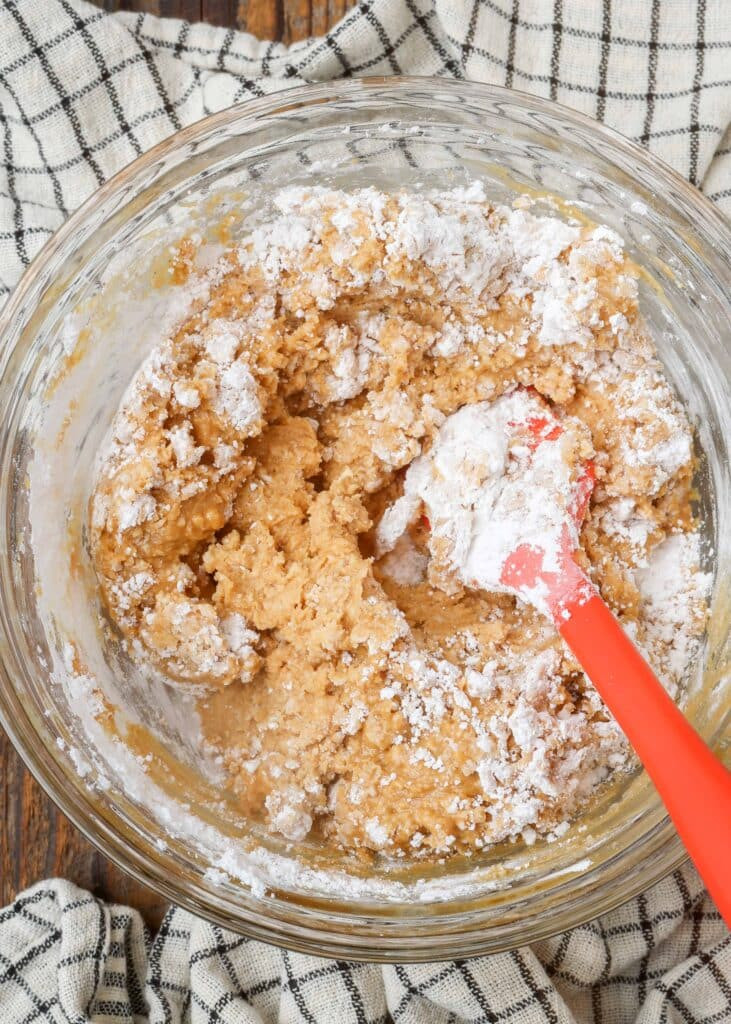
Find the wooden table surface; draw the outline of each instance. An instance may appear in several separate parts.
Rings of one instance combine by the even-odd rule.
[[[140,910],[149,924],[155,928],[167,907],[152,891],[134,882],[93,848],[57,809],[26,769],[4,733],[0,731],[0,907],[11,902],[19,891],[41,879],[54,876],[66,878],[109,901],[132,905]],[[211,22],[218,25],[238,27],[265,39],[281,40],[288,43],[325,32],[353,5],[354,0],[95,0],[107,10],[123,9]]]
[[[354,5],[355,0],[93,0],[107,10],[120,10],[143,11],[163,16],[172,16],[194,21],[205,21],[217,25],[237,27],[265,39],[279,40],[288,43],[324,33],[339,20],[348,8]]]

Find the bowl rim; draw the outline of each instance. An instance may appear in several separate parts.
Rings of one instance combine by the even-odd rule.
[[[210,136],[219,126],[239,124],[244,130],[247,120],[282,115],[295,109],[360,98],[381,90],[404,91],[427,86],[457,96],[465,93],[488,104],[506,100],[531,112],[551,114],[606,141],[614,158],[621,153],[650,181],[671,186],[689,208],[679,210],[685,220],[693,213],[695,231],[704,231],[720,242],[713,245],[714,256],[728,266],[729,223],[719,209],[693,185],[657,157],[613,129],[555,101],[495,85],[424,76],[387,76],[356,79],[343,79],[282,89],[211,114],[168,136],[114,174],[82,203],[48,240],[32,260],[0,312],[0,380],[5,374],[12,348],[3,342],[10,327],[23,314],[25,300],[54,255],[74,238],[95,206],[123,192],[139,175],[185,145]],[[339,942],[327,945],[328,927],[316,934],[314,947],[306,925],[298,931],[263,912],[238,904],[236,921],[224,912],[222,898],[214,905],[214,894],[199,874],[195,887],[183,890],[159,859],[152,857],[148,849],[128,843],[121,835],[119,815],[113,823],[93,809],[82,787],[70,789],[58,762],[44,759],[45,744],[30,741],[39,732],[31,720],[15,720],[6,701],[8,691],[14,691],[14,681],[6,663],[7,634],[3,620],[5,608],[0,608],[0,722],[24,763],[49,797],[93,846],[125,872],[170,901],[220,925],[287,948],[326,955],[346,955],[353,959],[394,959],[394,949],[402,961],[428,960],[515,948],[526,940],[522,936],[495,945],[476,932],[466,953],[452,945],[444,950],[434,948],[440,938],[451,939],[447,933],[417,935],[417,943],[426,940],[427,949],[403,949],[410,940],[394,933],[387,956],[370,947],[368,934],[360,936],[361,948],[354,948],[359,933],[350,931]],[[636,841],[641,844],[654,834],[656,848],[663,847],[663,857],[646,859],[620,892],[616,887],[597,899],[583,914],[579,910],[566,922],[558,912],[531,925],[533,941],[579,925],[616,907],[676,869],[687,858],[667,815]]]

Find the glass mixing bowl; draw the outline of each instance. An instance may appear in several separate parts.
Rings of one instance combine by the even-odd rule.
[[[262,98],[207,118],[156,147],[108,182],[63,226],[29,268],[0,318],[0,507],[3,516],[0,555],[0,716],[23,759],[63,812],[113,861],[169,899],[227,927],[299,950],[357,959],[405,961],[460,957],[517,946],[588,920],[628,899],[681,864],[684,852],[645,774],[638,771],[608,787],[560,841],[496,847],[473,861],[454,859],[442,865],[385,864],[369,870],[308,842],[295,851],[236,817],[185,732],[191,708],[177,692],[154,686],[109,646],[99,625],[99,604],[84,541],[84,525],[96,454],[126,386],[179,296],[154,261],[160,246],[194,226],[236,231],[265,207],[271,192],[284,184],[376,185],[386,190],[419,184],[448,186],[479,177],[496,202],[521,192],[555,197],[554,209],[608,224],[620,233],[641,270],[641,301],[669,375],[692,413],[699,445],[698,492],[708,566],[716,576],[706,641],[689,680],[685,709],[703,736],[719,750],[728,739],[728,656],[730,523],[728,374],[728,233],[722,217],[697,191],[646,152],[583,116],[542,100],[475,83],[389,78],[314,85]],[[153,756],[144,763],[132,752],[145,727],[154,738]]]

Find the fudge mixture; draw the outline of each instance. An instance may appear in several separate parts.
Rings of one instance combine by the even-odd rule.
[[[541,526],[546,492],[559,499],[589,464],[594,488],[577,526],[578,561],[672,692],[681,684],[704,626],[706,586],[691,509],[692,440],[687,418],[665,378],[637,309],[637,275],[614,231],[540,212],[527,197],[496,208],[475,183],[447,191],[382,192],[289,188],[276,195],[271,212],[241,239],[217,253],[189,237],[170,254],[170,276],[193,296],[191,312],[142,364],[118,411],[89,508],[92,551],[107,611],[129,652],[162,673],[169,685],[194,688],[207,751],[218,752],[242,812],[294,843],[310,837],[365,856],[430,857],[472,853],[497,841],[560,836],[603,781],[632,761],[624,738],[547,616],[474,568],[517,539],[505,531],[521,506],[521,541]],[[529,443],[515,424],[528,424]]]

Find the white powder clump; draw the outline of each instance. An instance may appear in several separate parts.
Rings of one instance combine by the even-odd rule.
[[[232,444],[228,444],[221,442],[213,447],[213,453],[214,465],[223,475],[231,472],[235,469],[237,464],[236,457],[239,451],[238,447]]]
[[[593,386],[610,399],[616,411],[615,429],[618,449],[617,480],[608,480],[608,488],[621,491],[641,486],[648,496],[654,496],[684,467],[691,462],[693,451],[692,432],[685,412],[656,361],[620,348],[610,355],[601,353],[596,368],[590,378]]]
[[[300,789],[291,786],[282,791],[274,791],[265,798],[265,805],[270,817],[270,823],[273,829],[291,841],[298,842],[304,839],[310,831],[314,819],[304,805],[306,801],[306,794]]]
[[[480,183],[472,183],[469,187],[439,194],[408,194],[399,198],[399,213],[394,226],[389,225],[390,238],[386,245],[387,255],[422,262],[435,272],[445,293],[449,298],[465,291],[481,299],[493,298],[503,289],[501,279],[510,259],[510,248],[506,241],[491,225],[485,215],[485,193]]]
[[[258,638],[256,633],[248,629],[242,617],[234,613],[220,619],[212,604],[179,594],[162,592],[157,595],[155,606],[144,613],[140,633],[143,642],[165,660],[171,675],[179,680],[205,684],[235,680],[248,681],[259,666],[259,658],[252,646]]]
[[[411,643],[392,653],[390,660],[390,672],[387,678],[387,685],[380,690],[381,699],[396,701],[409,727],[412,741],[417,741],[441,722],[450,709],[456,707],[466,707],[469,703],[459,685],[462,673],[459,667],[444,658],[420,649]]]
[[[245,359],[239,358],[222,371],[217,395],[213,404],[217,412],[228,420],[232,427],[239,433],[245,436],[252,434],[259,425],[262,413],[257,384]]]
[[[467,668],[466,675],[467,692],[471,697],[479,699],[490,698],[494,696],[499,684],[497,673],[497,663],[493,660],[487,662],[480,671],[473,668]]]
[[[112,584],[110,589],[115,599],[117,607],[123,612],[127,611],[142,598],[145,593],[155,582],[154,578],[149,572],[141,571],[125,579]]]
[[[157,508],[157,504],[153,496],[148,493],[144,493],[125,499],[124,495],[117,507],[117,516],[119,532],[123,532],[141,524],[153,518]]]
[[[249,628],[243,616],[235,612],[228,614],[221,619],[221,629],[228,642],[230,649],[236,654],[241,656],[251,654],[252,644],[257,641],[258,635],[255,631]]]
[[[229,367],[234,360],[239,347],[243,331],[241,323],[231,323],[220,320],[214,320],[209,324],[205,333],[204,345],[205,351],[209,358],[220,367]]]
[[[652,550],[647,567],[637,571],[637,580],[642,598],[646,633],[645,645],[650,647],[655,661],[659,661],[666,673],[671,689],[682,682],[698,648],[698,622],[703,616],[713,577],[700,569],[700,541],[697,533],[682,533],[669,536]]]
[[[625,334],[629,327],[629,323],[626,316],[622,312],[618,312],[608,317],[608,323],[613,334],[621,336]]]
[[[429,559],[427,554],[417,548],[411,540],[406,530],[409,523],[405,523],[396,540],[393,547],[380,562],[379,568],[382,573],[396,583],[403,586],[413,586],[422,582],[425,578]]]
[[[656,529],[655,522],[641,514],[634,499],[629,496],[607,500],[600,509],[601,523],[606,532],[621,539],[629,544],[636,566],[647,566],[648,542]]]
[[[582,323],[578,315],[579,311],[595,298],[595,282],[589,282],[581,292],[577,287],[577,283],[561,265],[555,264],[549,273],[546,287],[535,291],[532,306],[533,315],[539,323],[538,336],[539,343],[544,346],[551,346],[576,343],[586,346],[590,345],[593,337],[591,329]]]
[[[295,189],[281,190],[274,203],[284,215],[264,224],[252,231],[242,245],[238,253],[239,262],[243,268],[258,266],[269,283],[277,283],[283,272],[293,267],[296,261],[300,261],[308,249],[319,240],[319,233],[323,222],[310,212],[302,210],[299,214],[295,213],[288,196],[294,197]],[[295,190],[301,196],[303,190]]]
[[[91,503],[91,526],[94,531],[101,531],[106,524],[111,508],[111,501],[110,496],[99,490],[94,493]]]
[[[366,820],[364,831],[371,842],[378,848],[385,846],[389,841],[389,836],[388,831],[385,826],[381,824],[377,817]]]
[[[532,446],[526,440],[526,430],[531,422],[552,424],[541,401],[526,391],[516,391],[495,401],[466,406],[446,419],[429,452],[416,458],[407,470],[402,497],[386,510],[376,531],[379,554],[391,549],[403,531],[424,509],[430,525],[430,580],[438,582],[440,573],[452,574],[465,584],[496,592],[515,592],[502,578],[505,561],[520,545],[527,544],[544,552],[544,571],[558,570],[555,556],[561,547],[563,530],[568,530],[574,548],[578,543],[578,531],[570,513],[578,467],[570,460],[571,426],[590,448],[589,432],[578,420],[563,420],[560,437]],[[543,611],[547,610],[540,586],[532,589],[526,586],[518,595]]]
[[[610,772],[610,766],[617,767],[624,763],[627,755],[625,742],[615,722],[608,722],[603,733],[595,736],[592,745],[586,745],[591,716],[601,705],[594,691],[587,692],[588,708],[579,710],[564,709],[557,716],[554,704],[559,694],[561,654],[555,648],[549,648],[526,662],[510,664],[510,670],[499,673],[499,683],[502,691],[501,706],[480,728],[478,744],[484,753],[477,770],[483,792],[490,801],[494,828],[505,836],[518,834],[538,821],[547,801],[559,801],[569,808],[584,798]]]
[[[249,682],[258,668],[260,661],[259,657],[255,649],[255,645],[259,639],[259,634],[249,627],[244,617],[238,613],[232,612],[220,618],[220,628],[231,652],[240,660],[241,668],[238,678],[241,682]]]
[[[597,296],[596,269],[622,257],[621,240],[612,233],[613,239],[619,243],[619,250],[598,243],[594,235],[583,239],[581,227],[549,217],[538,217],[522,209],[515,209],[506,215],[502,230],[513,252],[513,268],[509,290],[517,296],[532,296],[532,326],[542,346],[578,345],[585,349],[587,366],[591,365],[590,351],[593,340],[593,323],[589,310]]]
[[[441,357],[448,358],[454,356],[462,349],[466,339],[466,334],[461,325],[453,320],[447,320],[440,330],[438,338],[433,347],[434,352]]]
[[[197,465],[205,451],[205,446],[196,446],[190,423],[186,422],[168,430],[166,434],[173,450],[178,468],[187,468]]]
[[[328,396],[330,401],[343,401],[354,397],[362,391],[366,382],[371,357],[367,347],[363,346],[347,325],[332,325],[325,333],[324,344],[332,359],[332,372],[327,382]]]
[[[514,256],[515,266],[525,278],[537,278],[545,273],[559,256],[579,239],[581,232],[577,226],[565,223],[555,218],[537,217],[525,210],[515,209],[507,214],[503,231]]]
[[[337,722],[346,736],[355,736],[360,729],[368,715],[368,710],[366,706],[363,702],[355,702],[337,718]]]
[[[197,389],[191,385],[181,381],[175,381],[173,385],[173,393],[176,400],[180,406],[186,409],[196,409],[200,404],[200,395]]]

